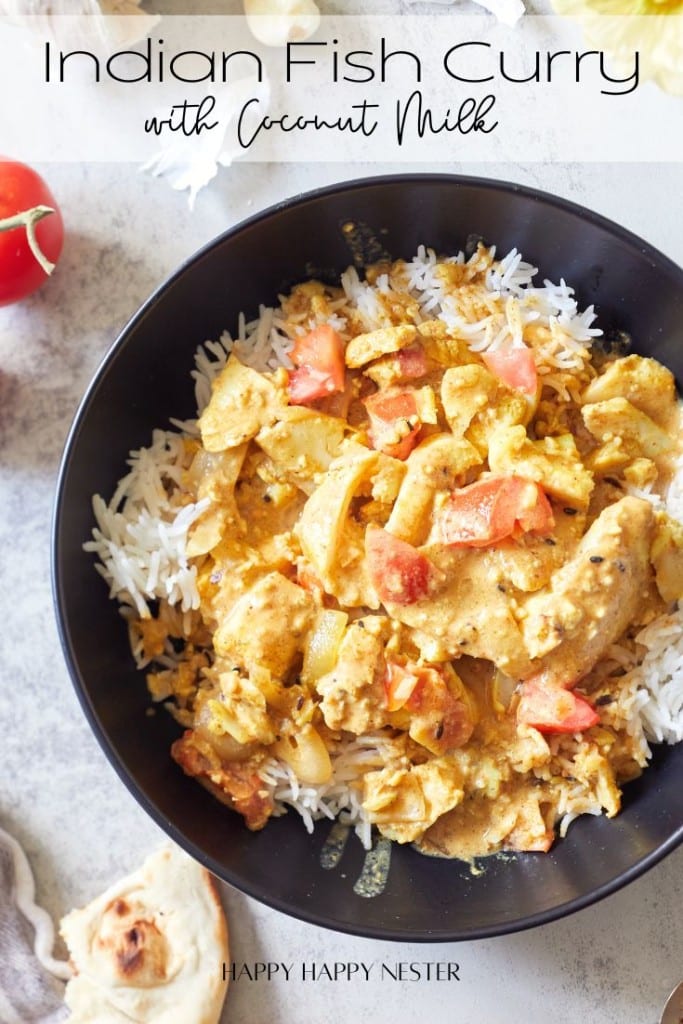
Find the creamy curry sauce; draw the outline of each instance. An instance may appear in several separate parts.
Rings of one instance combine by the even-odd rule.
[[[157,617],[137,623],[150,657],[170,634],[183,640],[177,666],[148,675],[156,699],[170,698],[186,733],[173,745],[174,760],[256,828],[264,827],[275,806],[262,772],[274,758],[289,765],[303,784],[322,786],[332,778],[336,753],[356,737],[383,738],[376,764],[353,781],[366,815],[385,837],[416,844],[426,853],[467,859],[502,849],[547,851],[559,822],[585,812],[618,813],[621,784],[638,775],[646,764],[642,745],[632,731],[623,678],[640,656],[635,634],[683,595],[683,528],[641,493],[662,488],[679,452],[679,413],[672,374],[653,360],[633,355],[614,357],[578,345],[568,369],[558,357],[562,339],[532,321],[497,358],[476,353],[441,321],[426,319],[405,288],[405,264],[371,267],[369,282],[387,274],[392,297],[383,299],[383,327],[367,331],[362,315],[346,307],[344,327],[331,327],[343,297],[339,290],[308,281],[282,301],[286,328],[294,340],[293,368],[260,373],[231,355],[199,420],[200,437],[187,442],[187,469],[180,485],[189,501],[211,499],[189,538],[188,554],[197,564],[201,607],[190,623],[162,604]],[[445,265],[441,274],[477,318],[493,307],[481,284],[492,257],[482,249],[466,266]]]

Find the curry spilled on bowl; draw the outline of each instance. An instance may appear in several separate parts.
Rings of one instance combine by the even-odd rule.
[[[683,739],[683,500],[682,420],[673,375],[655,360],[611,349],[566,282],[534,284],[535,270],[514,250],[501,259],[481,244],[474,254],[441,256],[422,246],[413,258],[344,272],[337,286],[306,280],[233,332],[198,349],[193,372],[198,419],[155,431],[149,446],[130,454],[129,469],[110,500],[93,499],[97,526],[88,545],[128,625],[132,651],[155,702],[163,702],[185,730],[170,749],[176,764],[257,829],[292,807],[311,831],[315,818],[338,818],[370,846],[372,829],[426,853],[467,859],[501,850],[546,851],[578,815],[619,813],[622,786],[646,770],[652,744]]]

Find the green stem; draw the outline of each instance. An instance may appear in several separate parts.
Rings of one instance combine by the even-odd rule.
[[[0,221],[0,232],[8,231],[21,227],[25,229],[28,243],[32,253],[46,274],[50,275],[55,268],[55,264],[48,260],[39,245],[35,231],[36,224],[45,217],[55,213],[55,209],[40,205],[1,220]]]

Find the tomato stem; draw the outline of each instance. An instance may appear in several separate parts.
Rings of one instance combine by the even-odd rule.
[[[36,236],[35,229],[37,223],[45,217],[55,213],[55,209],[42,205],[38,205],[7,218],[0,220],[0,232],[9,231],[21,227],[25,229],[29,246],[33,255],[47,275],[51,274],[55,268],[55,264],[49,261],[41,249]]]

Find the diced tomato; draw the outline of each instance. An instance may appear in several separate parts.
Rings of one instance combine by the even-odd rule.
[[[486,478],[451,493],[447,502],[440,511],[438,518],[439,529],[442,541],[449,546],[487,547],[519,532],[549,533],[555,524],[551,506],[545,494],[535,482],[516,476]]]
[[[418,424],[404,437],[398,443],[374,444],[372,445],[386,454],[401,461],[405,461],[417,443],[418,436],[422,425]]]
[[[441,671],[436,667],[428,665],[404,664],[388,661],[384,681],[387,710],[393,712],[404,709],[411,714],[411,736],[438,755],[460,746],[470,738],[474,727],[474,722],[471,712],[463,701],[452,693]]]
[[[444,694],[451,696],[442,673],[436,668],[430,665],[413,665],[409,663],[407,668],[412,670],[417,677],[418,685],[414,687],[406,703],[410,710],[415,712],[422,711],[432,706],[438,697],[438,703],[443,703]]]
[[[288,391],[290,403],[296,405],[303,405],[331,394],[335,390],[328,375],[308,367],[301,367],[289,372]]]
[[[301,367],[306,366],[329,375],[332,379],[336,390],[343,389],[345,376],[344,351],[344,344],[340,335],[329,324],[321,324],[304,335],[298,336],[289,354],[295,365]]]
[[[409,663],[404,667],[417,677],[417,683],[405,703],[405,708],[411,713],[412,721],[410,735],[437,755],[461,746],[471,737],[475,724],[471,709],[464,700],[452,692],[442,671],[438,667],[427,665],[417,666]]]
[[[330,325],[322,324],[307,333],[297,338],[289,354],[297,369],[290,371],[288,389],[291,404],[304,404],[344,390],[345,380],[344,345],[342,338]]]
[[[491,352],[482,353],[482,358],[488,369],[506,385],[531,397],[536,396],[538,385],[538,375],[536,365],[532,351],[526,346],[515,347],[508,346]]]
[[[438,577],[438,571],[434,565],[411,545],[395,537],[380,527],[370,523],[366,531],[365,550],[369,576],[380,600],[402,604],[411,604],[427,595],[432,582]]]
[[[417,404],[414,392],[410,390],[400,391],[379,391],[365,399],[364,404],[372,420],[376,420],[384,424],[389,424],[400,418],[409,418],[417,414]]]
[[[413,345],[398,351],[397,356],[400,371],[402,376],[407,379],[416,379],[425,375],[428,370],[427,358],[424,349],[419,345]]]
[[[599,716],[592,705],[584,698],[570,690],[557,686],[544,686],[536,679],[530,679],[523,684],[522,695],[517,712],[518,721],[529,725],[545,733],[575,733],[583,731],[599,723]]]
[[[496,477],[474,483],[451,493],[447,503],[442,509],[438,518],[439,528],[443,542],[447,545],[480,547],[487,546],[505,537],[511,531],[512,524],[502,526],[502,508],[498,513],[494,527],[494,512],[502,490],[503,479]]]
[[[403,707],[409,699],[418,683],[418,675],[407,667],[395,662],[388,662],[384,679],[384,687],[388,712],[393,712]]]
[[[398,459],[405,460],[415,446],[422,425],[417,413],[417,403],[413,391],[378,392],[363,400],[370,419],[369,438],[373,448]]]

